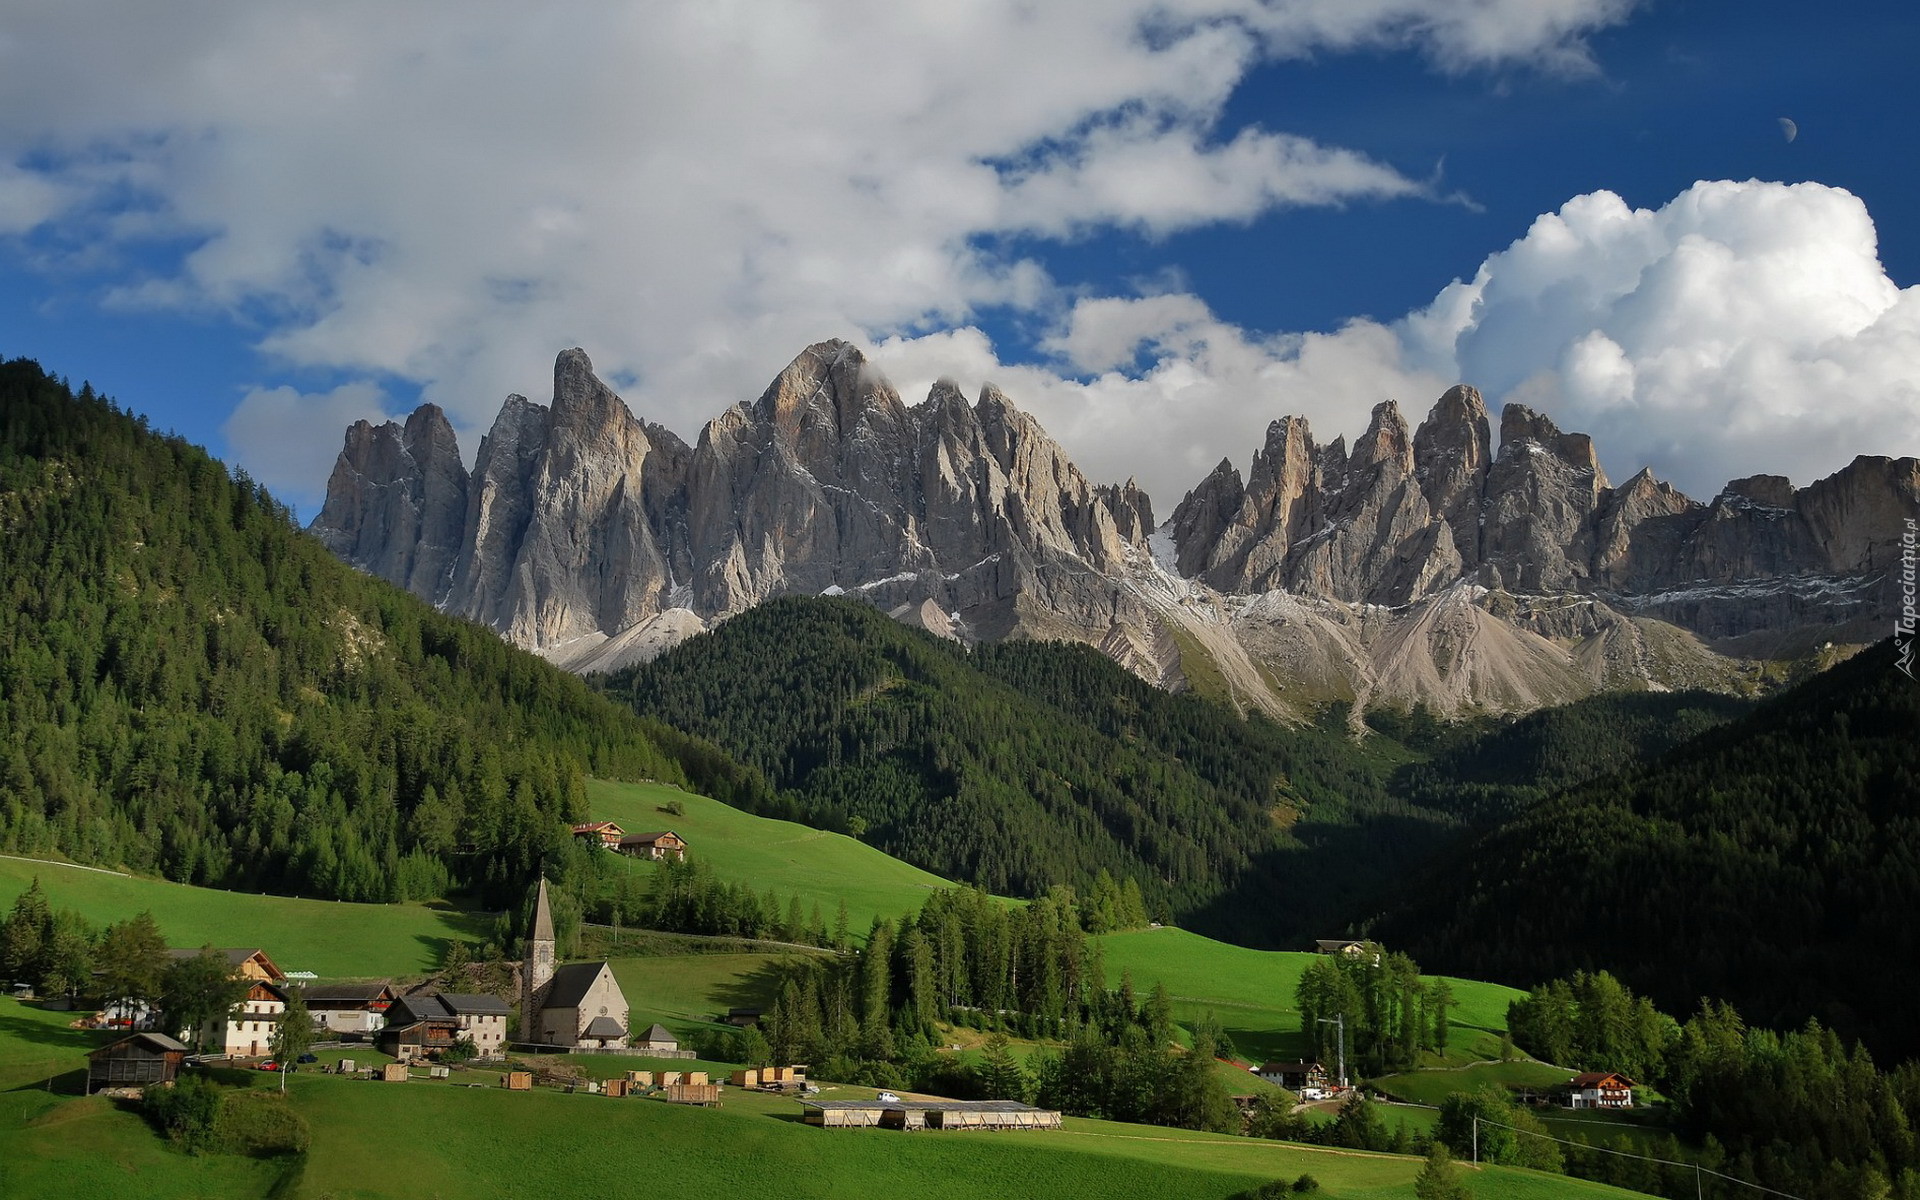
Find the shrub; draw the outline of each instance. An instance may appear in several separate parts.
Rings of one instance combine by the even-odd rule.
[[[232,1091],[222,1098],[214,1132],[215,1148],[227,1153],[261,1157],[303,1153],[310,1145],[310,1132],[306,1120],[290,1107],[280,1094],[258,1091]]]
[[[191,1154],[212,1149],[222,1098],[219,1086],[199,1075],[182,1074],[173,1085],[155,1084],[144,1089],[142,1096],[147,1115],[160,1131]]]

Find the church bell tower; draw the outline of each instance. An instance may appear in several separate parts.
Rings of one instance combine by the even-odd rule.
[[[520,1040],[526,1042],[540,1042],[538,1016],[546,988],[555,973],[555,938],[550,911],[547,880],[542,876],[539,883],[532,925],[526,941],[527,951],[523,971],[520,1024]]]

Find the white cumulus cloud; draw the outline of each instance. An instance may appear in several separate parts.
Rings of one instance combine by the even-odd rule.
[[[1618,480],[1644,466],[1703,500],[1731,479],[1755,473],[1785,474],[1800,486],[1838,470],[1860,453],[1920,454],[1920,288],[1898,289],[1879,263],[1873,222],[1859,198],[1818,183],[1700,182],[1659,209],[1635,209],[1607,191],[1574,198],[1421,309],[1388,324],[1356,320],[1330,334],[1259,335],[1218,320],[1199,297],[1180,293],[1078,300],[1044,345],[1057,356],[1055,370],[1000,363],[984,336],[967,332],[889,339],[875,351],[883,367],[910,396],[943,375],[970,388],[991,380],[1032,410],[1098,480],[1138,477],[1164,514],[1222,456],[1245,469],[1269,421],[1304,414],[1321,442],[1362,432],[1372,405],[1391,397],[1417,423],[1443,388],[1461,380],[1481,387],[1495,415],[1510,400],[1546,411],[1564,429],[1592,433],[1608,471]]]
[[[324,392],[304,393],[289,386],[250,389],[223,425],[223,432],[239,461],[258,479],[325,479],[339,453],[344,429],[361,419],[377,424],[390,420],[388,396],[378,384],[355,380]],[[302,517],[316,516],[317,508]]]
[[[108,301],[126,312],[168,306],[234,314],[260,332],[267,367],[290,364],[417,383],[454,418],[468,451],[508,390],[543,399],[555,349],[582,344],[641,412],[689,433],[723,405],[755,392],[803,344],[855,332],[878,338],[963,326],[990,307],[1045,320],[1067,303],[1060,286],[1031,258],[993,246],[1114,228],[1155,236],[1277,209],[1422,195],[1426,187],[1363,151],[1227,121],[1227,99],[1261,62],[1356,50],[1411,49],[1441,71],[1502,67],[1581,70],[1589,33],[1623,19],[1625,0],[981,0],[827,0],[802,6],[770,0],[585,0],[556,9],[504,3],[246,0],[163,6],[75,0],[13,11],[0,38],[0,234],[50,230],[65,243],[121,248],[141,269],[108,281]],[[261,478],[310,493],[318,478],[284,478],[247,443],[235,447]]]

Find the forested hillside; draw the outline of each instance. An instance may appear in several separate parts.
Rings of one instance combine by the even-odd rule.
[[[1688,1012],[1703,995],[1731,1000],[1755,1024],[1791,1028],[1812,1015],[1845,1035],[1862,1037],[1884,1058],[1920,1054],[1920,1033],[1909,1017],[1920,976],[1920,753],[1920,687],[1895,669],[1892,647],[1883,642],[1651,763],[1588,782],[1543,802],[1438,865],[1405,892],[1376,926],[1382,936],[1452,970],[1525,986],[1555,975],[1606,968],[1671,1012]]]
[[[1310,885],[1328,869],[1316,861],[1320,837],[1334,831],[1341,864],[1376,882],[1393,861],[1416,861],[1449,831],[1445,815],[1398,807],[1383,788],[1385,770],[1402,758],[1356,747],[1342,732],[1285,729],[1189,696],[1170,695],[1132,676],[1086,646],[1012,641],[968,649],[901,626],[868,606],[847,601],[793,598],[763,604],[650,664],[613,677],[608,689],[640,710],[716,742],[782,790],[765,812],[858,834],[877,847],[935,872],[1007,894],[1038,895],[1057,882],[1088,888],[1103,871],[1138,884],[1152,910],[1252,944],[1294,945],[1336,907]],[[1228,894],[1256,897],[1252,906],[1220,904]]]
[[[1392,710],[1369,712],[1367,720],[1382,732],[1430,752],[1428,760],[1409,764],[1395,772],[1392,787],[1411,802],[1452,812],[1474,825],[1490,825],[1512,818],[1558,790],[1656,758],[1684,742],[1753,708],[1752,701],[1705,691],[1678,693],[1648,691],[1609,693],[1507,719],[1443,727],[1421,714],[1399,714]]]
[[[1370,713],[1382,732],[1355,742],[1337,711],[1316,727],[1290,728],[1152,687],[1085,646],[1015,640],[966,648],[899,625],[863,603],[790,597],[761,605],[660,658],[605,681],[610,693],[719,745],[778,789],[778,796],[738,793],[735,802],[773,815],[846,831],[928,870],[1008,894],[1037,895],[1056,882],[1086,887],[1103,871],[1136,881],[1155,910],[1200,930],[1249,944],[1287,947],[1346,929],[1353,916],[1377,910],[1380,894],[1474,827],[1520,810],[1553,790],[1659,752],[1741,709],[1737,702],[1696,694],[1599,697],[1513,722],[1442,726],[1420,713]]]
[[[537,862],[567,840],[563,820],[581,810],[584,774],[685,780],[682,758],[707,779],[745,780],[719,756],[604,700],[575,679],[342,563],[294,527],[288,509],[193,445],[155,432],[84,387],[77,396],[29,360],[0,366],[0,850],[117,865],[189,882],[369,901],[436,896],[461,883],[479,887],[491,904],[518,897]]]

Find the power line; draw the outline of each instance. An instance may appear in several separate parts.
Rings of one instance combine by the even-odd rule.
[[[1697,1174],[1711,1175],[1735,1184],[1789,1200],[1806,1200],[1799,1196],[1731,1176],[1696,1163],[1679,1162],[1604,1146],[1575,1142],[1536,1131],[1522,1129],[1475,1115],[1475,1140],[1477,1149],[1477,1127],[1481,1122],[1517,1133],[1544,1139],[1580,1150],[1593,1151],[1693,1170]]]

